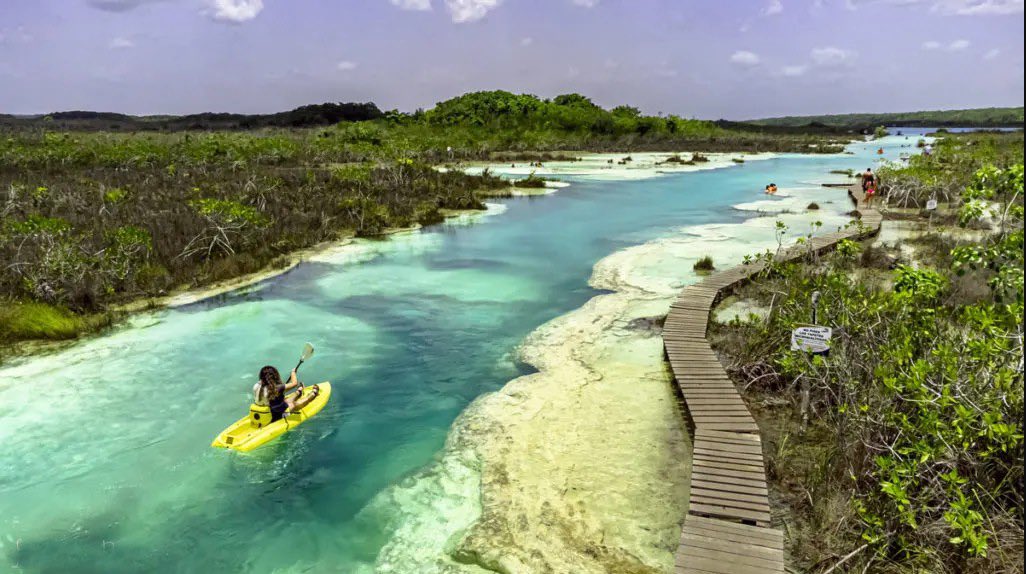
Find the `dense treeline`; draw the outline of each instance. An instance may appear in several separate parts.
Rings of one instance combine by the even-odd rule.
[[[877,126],[916,127],[1001,127],[1023,128],[1024,123],[1024,107],[1020,107],[961,109],[961,110],[926,111],[897,113],[865,113],[810,116],[789,116],[754,120],[750,123],[769,126],[790,126],[794,127],[813,126],[832,126],[871,130]]]
[[[984,134],[944,137],[933,155],[912,159],[910,167],[890,169],[883,180],[917,178],[924,197],[950,192],[946,182],[954,179],[962,188],[942,201],[939,212],[886,208],[885,217],[906,219],[901,245],[842,241],[834,253],[806,262],[772,266],[760,282],[744,289],[743,295],[769,311],[714,328],[715,346],[731,357],[729,371],[745,390],[768,444],[767,473],[774,483],[775,498],[785,503],[789,553],[798,569],[811,572],[964,573],[1023,572],[1024,451],[1023,434],[1023,139],[1020,133],[999,136]],[[818,323],[834,328],[830,355],[816,356],[789,350],[790,330],[810,322],[809,299],[820,292]]]
[[[459,158],[483,159],[495,151],[621,150],[734,151],[772,151],[837,152],[844,140],[844,131],[826,127],[785,129],[726,122],[717,123],[674,116],[644,116],[637,108],[621,105],[607,111],[580,94],[566,94],[550,99],[501,91],[469,93],[437,104],[433,109],[409,114],[393,111],[382,113],[373,103],[326,104],[307,106],[276,114],[256,115],[203,113],[185,116],[130,116],[112,113],[73,111],[28,118],[0,116],[0,128],[19,131],[28,129],[120,132],[172,131],[251,130],[261,128],[296,128],[356,124],[341,136],[360,142],[382,143],[386,139],[429,155],[436,161],[449,158],[441,152],[454,147]]]
[[[289,111],[270,114],[202,113],[180,116],[137,116],[108,112],[78,111],[57,112],[43,116],[20,117],[0,115],[0,127],[17,128],[37,128],[71,130],[114,131],[172,131],[195,130],[243,130],[273,127],[284,128],[326,126],[345,121],[364,121],[378,119],[384,115],[374,103],[325,103],[317,105],[307,105]]]
[[[848,136],[831,134],[829,130],[805,130],[785,133],[748,126],[744,129],[722,127],[711,121],[688,119],[678,116],[645,116],[635,107],[623,105],[606,110],[579,94],[564,94],[549,100],[526,94],[513,94],[502,90],[466,94],[437,104],[435,108],[407,115],[393,113],[385,114],[398,131],[414,141],[421,141],[434,135],[457,142],[455,147],[480,151],[503,150],[540,151],[573,150],[603,151],[626,150],[839,152]]]

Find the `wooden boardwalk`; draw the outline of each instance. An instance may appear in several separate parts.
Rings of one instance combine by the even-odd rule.
[[[736,288],[766,266],[760,261],[711,274],[698,283],[684,288],[668,313],[663,332],[665,353],[684,399],[694,428],[693,459],[689,507],[676,557],[676,574],[745,574],[784,573],[783,534],[772,527],[761,441],[758,427],[705,337],[711,310],[723,294]],[[810,242],[782,251],[776,259],[786,261],[830,250],[841,239],[859,239],[876,234],[883,218],[878,211],[865,206],[861,187],[852,185],[848,191],[861,214],[861,225],[814,238]]]

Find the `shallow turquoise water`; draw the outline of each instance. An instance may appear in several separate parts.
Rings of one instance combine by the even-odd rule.
[[[372,564],[397,514],[379,506],[366,510],[371,497],[429,463],[442,445],[451,422],[471,400],[529,369],[512,361],[512,350],[530,331],[546,321],[575,308],[595,294],[586,284],[595,262],[614,251],[701,224],[740,221],[750,216],[730,206],[763,198],[760,190],[770,180],[785,188],[837,179],[825,173],[832,169],[862,169],[877,158],[876,144],[852,146],[855,156],[785,156],[722,169],[631,181],[579,181],[551,196],[505,200],[506,212],[361,245],[359,257],[307,264],[252,291],[178,309],[141,316],[130,326],[61,353],[0,368],[0,551],[0,571],[49,572],[193,572],[348,571]],[[222,428],[245,413],[254,376],[265,362],[287,371],[307,339],[319,349],[301,373],[307,382],[333,380],[336,394],[321,415],[272,444],[247,456],[211,449],[208,443]],[[908,141],[895,137],[886,139],[887,157],[894,159]]]

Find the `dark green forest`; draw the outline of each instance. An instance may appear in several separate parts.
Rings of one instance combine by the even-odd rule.
[[[751,120],[751,124],[766,126],[815,127],[829,126],[856,129],[871,129],[877,126],[914,127],[1005,127],[1022,128],[1024,123],[1024,107],[1004,107],[952,110],[906,112],[902,113],[865,113],[807,116],[789,116]]]
[[[134,116],[111,112],[79,111],[66,111],[37,116],[18,117],[0,114],[0,128],[38,128],[70,130],[149,131],[217,130],[243,130],[273,127],[283,128],[324,126],[344,121],[361,121],[378,119],[384,114],[374,103],[325,103],[316,105],[307,105],[285,112],[269,114],[203,113],[180,116]]]

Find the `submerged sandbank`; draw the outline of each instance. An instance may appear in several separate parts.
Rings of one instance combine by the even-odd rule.
[[[185,290],[162,297],[147,299],[126,307],[128,311],[157,307],[179,307],[199,302],[228,293],[254,286],[289,272],[304,261],[320,261],[337,257],[344,259],[351,257],[354,262],[364,259],[360,255],[372,250],[368,247],[371,242],[381,241],[377,238],[361,239],[350,236],[335,241],[325,242],[290,253],[286,263],[282,267],[264,270],[204,287]],[[505,211],[506,205],[485,202],[486,210],[446,210],[441,213],[445,219],[441,224],[456,225],[467,224],[478,218],[499,214]],[[411,233],[421,229],[422,225],[416,224],[410,227],[385,230],[383,237],[393,236]]]

